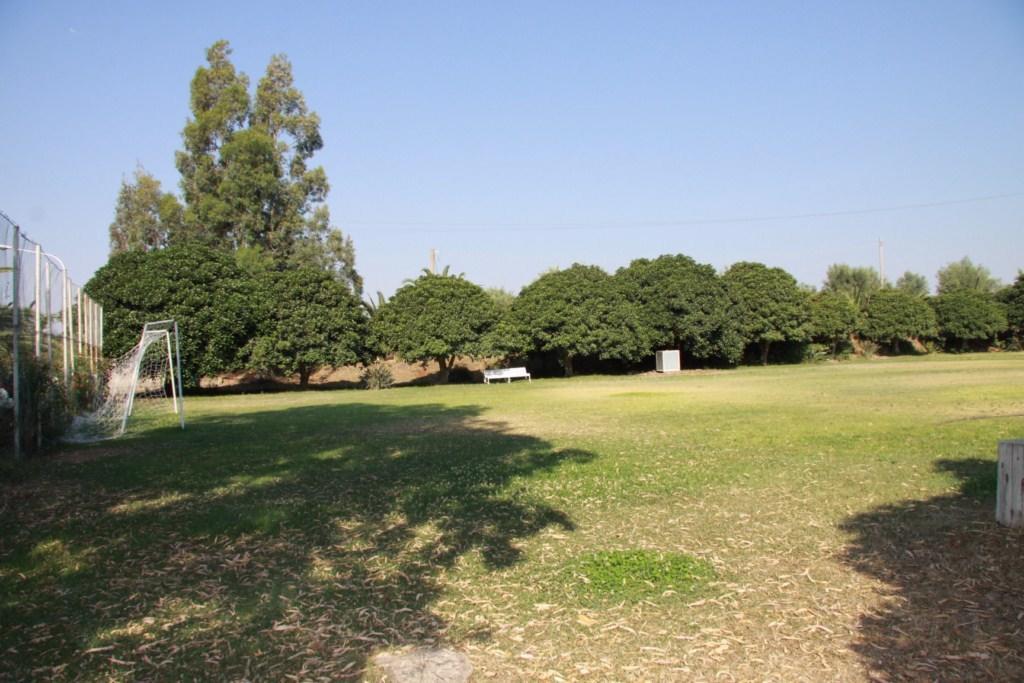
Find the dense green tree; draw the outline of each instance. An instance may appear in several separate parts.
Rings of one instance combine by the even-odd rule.
[[[181,173],[188,237],[228,249],[256,248],[271,256],[275,262],[323,269],[349,285],[357,295],[363,285],[354,267],[355,255],[351,240],[331,225],[325,201],[330,186],[323,168],[308,165],[312,157],[323,145],[317,115],[308,109],[302,94],[294,85],[291,64],[284,55],[273,56],[251,99],[248,78],[234,69],[227,41],[218,41],[207,51],[207,65],[198,69],[191,84],[191,115],[183,132],[184,149],[177,153],[177,166]]]
[[[614,275],[621,284],[625,297],[637,308],[642,325],[643,342],[648,351],[666,347],[679,349],[684,357],[706,360],[716,358],[732,363],[738,362],[742,356],[743,340],[737,321],[729,314],[730,300],[727,288],[712,266],[698,263],[686,255],[664,255],[653,260],[637,259]]]
[[[1014,283],[999,292],[997,298],[1005,306],[1010,332],[1020,341],[1024,336],[1024,271],[1020,271]]]
[[[231,51],[227,41],[217,41],[207,51],[207,67],[198,68],[192,80],[190,90],[190,109],[192,114],[182,133],[184,149],[176,153],[176,164],[181,176],[181,185],[186,206],[185,218],[194,238],[217,244],[227,241],[228,234],[218,234],[217,229],[230,229],[221,217],[228,212],[221,204],[218,191],[224,170],[219,155],[220,150],[233,134],[245,126],[250,113],[249,83],[247,75],[237,72],[230,60]]]
[[[255,325],[254,296],[250,279],[241,271],[230,254],[193,243],[187,243],[152,252],[124,252],[113,256],[85,286],[85,291],[104,307],[104,343],[106,355],[113,357],[123,354],[136,344],[146,322],[173,318],[178,321],[181,335],[182,374],[186,386],[198,386],[199,378],[242,367],[239,352],[253,335]]]
[[[942,339],[944,347],[948,350],[966,350],[970,344],[992,340],[1007,329],[1007,309],[992,295],[972,289],[960,288],[941,295],[932,300],[932,305],[935,311],[939,335]]]
[[[863,336],[876,342],[890,345],[894,350],[898,349],[900,341],[934,336],[936,332],[936,322],[933,310],[925,299],[898,289],[888,288],[877,291],[868,301],[864,313],[861,329]]]
[[[642,334],[642,327],[635,310],[626,299],[616,281],[599,267],[575,264],[567,269],[547,272],[522,290],[513,304],[511,318],[521,340],[526,341],[528,349],[557,353],[567,376],[572,376],[574,369],[574,359],[580,356],[594,356],[604,359],[638,360],[650,348]]]
[[[833,358],[837,357],[838,345],[851,336],[858,328],[860,321],[860,314],[859,310],[851,298],[845,294],[833,292],[823,292],[812,297],[811,302],[810,333],[813,338],[819,341],[830,345]]]
[[[401,287],[375,314],[371,323],[372,339],[375,348],[386,353],[395,353],[404,360],[416,362],[432,360],[438,362],[440,383],[447,383],[450,369],[457,356],[480,356],[486,351],[485,341],[498,316],[494,303],[479,286],[461,277],[437,275],[427,273]]]
[[[722,277],[729,289],[733,305],[730,313],[740,325],[746,343],[759,345],[762,364],[766,365],[771,345],[776,342],[806,340],[810,312],[809,294],[798,287],[797,281],[788,273],[780,268],[770,268],[760,263],[740,262],[730,267]]]
[[[879,274],[874,268],[866,267],[856,267],[845,264],[834,264],[828,267],[826,279],[823,286],[823,291],[846,294],[852,299],[859,309],[863,310],[869,297],[880,288],[881,284]]]
[[[311,373],[318,367],[354,364],[362,358],[367,329],[366,314],[358,298],[344,285],[322,270],[299,268],[264,274],[260,279],[262,292],[257,336],[251,341],[246,351],[248,367],[283,374],[299,374],[300,386],[306,386]]]
[[[913,295],[923,297],[927,296],[929,292],[929,287],[927,279],[924,275],[917,274],[907,270],[896,282],[895,288]]]
[[[961,289],[973,290],[984,293],[992,294],[998,291],[1001,286],[999,280],[993,277],[987,268],[979,264],[973,264],[967,256],[959,261],[950,263],[938,271],[937,276],[938,284],[937,291],[940,296]]]
[[[173,194],[163,192],[159,181],[141,167],[135,170],[133,182],[123,179],[117,200],[114,222],[109,226],[110,253],[115,254],[127,251],[146,251],[166,247],[170,241],[181,234],[183,223],[183,208]]]

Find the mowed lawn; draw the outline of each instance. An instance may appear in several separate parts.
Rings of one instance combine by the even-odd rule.
[[[651,375],[369,391],[320,391],[187,399],[188,428],[182,433],[169,421],[150,422],[123,439],[71,450],[23,469],[0,487],[0,679],[377,679],[373,655],[405,646],[441,644],[466,652],[475,669],[472,680],[707,680],[1024,679],[1024,535],[993,523],[997,441],[1024,437],[1024,354],[984,354]],[[658,557],[691,556],[712,569],[696,585],[650,584],[646,594],[594,590],[580,563],[596,553],[636,550]]]

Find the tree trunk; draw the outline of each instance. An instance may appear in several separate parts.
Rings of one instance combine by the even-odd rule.
[[[304,388],[308,386],[308,384],[312,369],[310,366],[300,365],[299,369],[300,387]]]
[[[832,345],[832,359],[837,360],[838,346],[839,341],[833,338]]]
[[[438,382],[441,384],[448,384],[449,378],[450,370],[454,362],[454,357],[439,357],[436,359],[439,366]]]
[[[769,341],[761,341],[761,364],[766,367],[768,363],[768,358],[771,342]]]
[[[573,377],[573,358],[571,354],[567,353],[562,353],[562,362],[563,364],[565,377]]]

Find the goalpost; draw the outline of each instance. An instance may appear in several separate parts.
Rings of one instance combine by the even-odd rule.
[[[100,385],[95,408],[92,412],[75,418],[69,440],[76,441],[98,440],[123,435],[127,429],[129,418],[140,413],[157,413],[165,411],[168,398],[182,430],[185,425],[180,364],[179,331],[174,319],[146,323],[138,343],[124,355],[112,361]]]

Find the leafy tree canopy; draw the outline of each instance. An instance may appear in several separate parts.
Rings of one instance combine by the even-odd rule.
[[[959,261],[951,262],[937,272],[938,285],[937,289],[939,296],[961,289],[973,290],[984,293],[995,293],[1001,286],[999,280],[993,277],[987,268],[979,264],[973,264],[967,256]]]
[[[1012,285],[1000,291],[997,296],[999,300],[1005,307],[1009,326],[1014,334],[1019,338],[1024,336],[1024,271],[1020,271]]]
[[[200,378],[241,367],[239,351],[252,336],[254,324],[251,284],[229,254],[193,243],[187,243],[152,252],[131,251],[116,254],[98,271],[85,287],[86,292],[104,307],[104,350],[111,358],[123,354],[136,344],[146,322],[173,318],[178,321],[181,336],[182,374],[187,387],[196,387]]]
[[[730,267],[723,276],[733,301],[731,313],[740,325],[746,344],[760,344],[762,364],[766,365],[771,343],[785,341],[801,341],[806,339],[810,312],[809,295],[799,287],[797,281],[782,268],[770,268],[760,263],[740,262]]]
[[[907,271],[895,282],[895,288],[916,296],[925,297],[929,294],[929,287],[927,278],[923,275]]]
[[[859,309],[863,310],[869,297],[880,288],[880,278],[878,273],[874,268],[866,267],[856,267],[845,264],[834,264],[829,266],[823,288],[824,291],[845,294],[852,299]]]
[[[361,359],[366,332],[366,314],[358,298],[344,285],[322,270],[299,268],[279,272],[269,271],[258,280],[263,295],[258,298],[266,310],[261,313],[257,334],[247,349],[249,368],[287,374],[299,373],[301,386],[307,385],[311,372],[320,366],[338,366],[356,363]]]
[[[491,287],[484,290],[494,303],[497,309],[503,313],[510,311],[515,300],[515,294],[499,287]]]
[[[127,251],[147,251],[166,247],[170,242],[181,234],[183,223],[183,208],[173,194],[163,192],[159,181],[140,166],[135,170],[133,182],[122,181],[116,205],[114,222],[109,227],[110,253],[115,254]]]
[[[405,285],[377,310],[371,324],[374,346],[386,353],[396,353],[406,361],[422,361],[433,360],[438,363],[441,383],[446,382],[455,357],[460,355],[475,356],[485,353],[485,338],[499,316],[493,302],[479,286],[461,277],[434,275],[428,273]]]
[[[731,363],[739,362],[743,348],[743,338],[734,318],[729,315],[730,301],[727,288],[712,266],[698,263],[686,255],[664,255],[653,260],[637,259],[616,273],[627,299],[638,308],[648,351],[667,346],[680,349],[684,355],[700,359],[719,358]]]
[[[901,340],[934,336],[936,329],[936,322],[934,313],[927,301],[920,297],[898,289],[886,288],[874,293],[867,303],[862,324],[861,331],[864,336],[876,342],[889,344],[896,348]]]
[[[643,338],[640,322],[614,279],[599,267],[575,264],[566,270],[549,271],[524,288],[514,302],[511,317],[523,340],[528,340],[528,345],[536,350],[555,352],[559,355],[567,376],[573,375],[573,358],[590,354],[605,359],[639,360],[650,348]]]
[[[1007,316],[1005,308],[993,295],[971,289],[956,289],[933,299],[932,303],[935,311],[939,334],[942,338],[947,349],[957,347],[964,349],[972,342],[991,340],[1007,329]]]
[[[822,342],[830,344],[833,357],[837,354],[838,345],[856,331],[860,322],[860,314],[859,310],[850,297],[843,293],[831,292],[822,292],[811,299],[810,333],[813,338]]]
[[[324,269],[359,293],[363,284],[354,269],[354,251],[351,240],[331,225],[325,199],[330,188],[323,167],[310,167],[311,157],[323,146],[317,114],[308,110],[303,95],[294,85],[291,64],[283,54],[273,56],[251,99],[247,75],[237,71],[230,60],[231,49],[226,41],[217,41],[207,52],[207,65],[198,69],[191,83],[191,115],[182,133],[184,148],[175,155],[185,201],[185,236],[227,249],[256,248],[268,253],[276,262]]]

